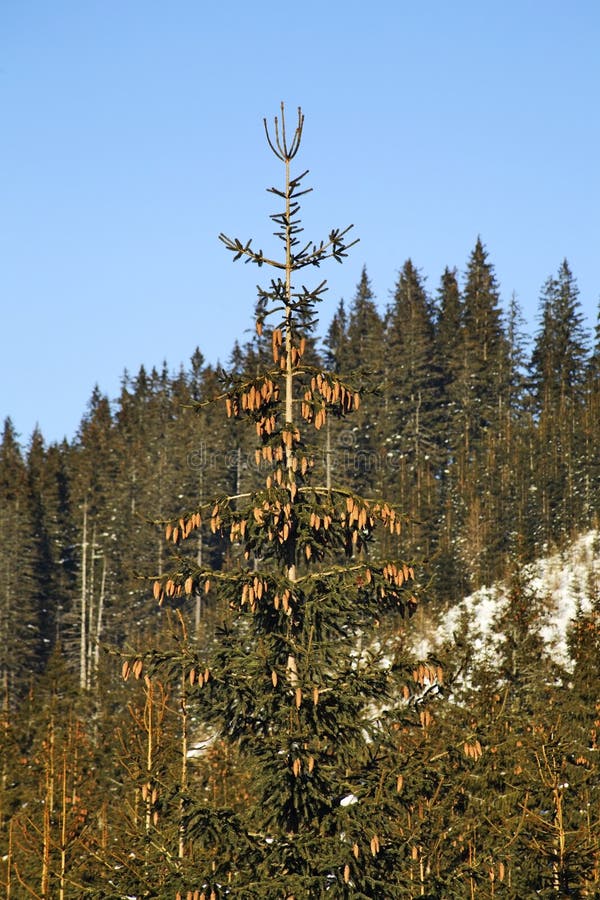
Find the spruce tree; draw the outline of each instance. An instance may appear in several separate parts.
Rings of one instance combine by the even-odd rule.
[[[439,472],[440,488],[440,516],[437,528],[439,549],[436,561],[436,585],[439,584],[445,598],[458,598],[464,595],[466,588],[463,571],[460,565],[456,538],[464,523],[465,514],[462,491],[466,481],[465,458],[459,454],[464,432],[463,410],[466,402],[467,386],[465,374],[463,303],[458,283],[456,271],[446,268],[441,279],[437,297],[437,313],[435,327],[435,344],[436,358],[441,369],[439,402],[442,433],[440,439],[442,458]]]
[[[251,776],[252,797],[243,810],[208,803],[183,784],[172,813],[179,808],[180,852],[166,858],[181,896],[194,889],[208,897],[403,897],[398,861],[403,841],[385,796],[394,796],[398,774],[392,766],[381,767],[381,750],[387,739],[384,709],[394,703],[393,671],[378,649],[377,625],[387,609],[407,614],[414,608],[411,565],[394,557],[377,562],[366,553],[381,528],[397,543],[401,520],[390,504],[365,499],[346,487],[317,484],[313,478],[313,431],[320,432],[331,414],[347,415],[359,408],[359,398],[350,383],[305,361],[306,333],[312,328],[325,282],[310,290],[302,284],[303,272],[330,259],[342,261],[351,245],[348,229],[335,229],[320,243],[300,243],[299,198],[305,193],[304,174],[292,175],[290,166],[300,147],[304,120],[300,110],[293,134],[287,131],[283,107],[272,132],[265,126],[268,144],[285,169],[284,186],[271,189],[284,208],[272,216],[284,251],[279,258],[254,249],[251,242],[220,236],[235,258],[272,268],[274,276],[268,289],[260,289],[257,330],[271,317],[273,364],[249,378],[224,379],[221,397],[231,417],[248,423],[259,443],[254,456],[264,478],[260,488],[198,505],[166,525],[166,537],[178,548],[204,527],[231,543],[231,563],[218,571],[181,554],[168,572],[155,580],[154,594],[161,605],[182,607],[199,590],[219,594],[228,611],[211,647],[201,650],[184,641],[175,654],[159,647],[126,660],[123,672],[152,680],[177,676],[193,719],[235,751]],[[164,798],[159,817],[166,814],[169,798]]]
[[[496,527],[497,494],[492,487],[498,482],[498,447],[502,437],[502,411],[506,406],[510,374],[509,347],[505,332],[496,277],[484,246],[479,237],[468,264],[464,289],[464,391],[462,408],[463,432],[459,447],[459,464],[468,475],[468,480],[464,482],[463,501],[466,513],[461,536],[463,543],[463,557],[475,585],[490,583],[497,574],[505,555],[504,536]]]
[[[12,422],[8,417],[4,423],[0,447],[0,567],[1,577],[0,600],[0,688],[2,695],[0,706],[5,714],[9,714],[26,688],[33,673],[41,669],[43,656],[40,644],[43,609],[43,571],[40,564],[44,554],[34,518],[35,508],[27,475],[27,470]]]
[[[72,527],[68,479],[66,471],[66,448],[55,445],[46,448],[40,431],[36,428],[31,439],[27,455],[27,468],[29,489],[31,500],[37,558],[35,567],[39,593],[36,600],[40,610],[42,650],[42,662],[47,661],[57,643],[61,642],[64,617],[76,588],[76,568],[73,553],[74,534]]]
[[[530,365],[536,415],[538,422],[538,447],[535,477],[539,493],[539,517],[544,527],[543,539],[563,540],[570,534],[578,515],[585,492],[583,470],[585,466],[584,454],[585,444],[578,427],[584,390],[587,356],[587,336],[584,328],[578,287],[567,261],[563,260],[556,277],[548,278],[543,288],[540,303],[540,327],[535,339]]]
[[[594,334],[592,353],[586,369],[585,394],[581,415],[581,428],[583,446],[584,466],[583,507],[583,521],[590,527],[598,527],[598,499],[600,495],[600,305],[599,307]]]
[[[374,360],[380,360],[382,356],[381,351],[381,343],[383,336],[383,323],[379,315],[375,301],[375,297],[365,265],[351,303],[348,316],[347,343],[344,363],[347,370],[371,372]]]
[[[483,244],[479,237],[468,263],[463,295],[464,301],[464,350],[469,389],[469,394],[466,402],[465,417],[470,433],[470,444],[476,443],[481,431],[497,423],[500,400],[506,390],[509,375],[508,346],[504,329],[498,288],[495,273]]]
[[[437,313],[435,325],[435,340],[436,360],[441,370],[440,389],[440,399],[444,421],[443,429],[446,452],[446,466],[454,461],[463,430],[463,425],[460,415],[465,403],[466,390],[464,340],[464,309],[457,278],[456,271],[446,268],[440,281],[437,298]]]
[[[329,370],[336,372],[342,372],[347,366],[348,322],[343,298],[339,303],[335,314],[330,324],[324,341],[325,347],[325,361]]]
[[[382,424],[378,419],[377,409],[384,377],[384,367],[385,345],[384,324],[378,312],[373,291],[366,267],[364,267],[349,309],[346,339],[343,346],[344,354],[342,364],[345,370],[354,373],[355,382],[363,389],[361,397],[362,405],[352,421],[351,429],[346,428],[338,441],[337,457],[343,465],[335,467],[347,483],[354,486],[356,490],[371,493],[381,488],[381,466]]]
[[[584,326],[578,286],[566,259],[561,263],[556,277],[550,277],[544,285],[541,297],[540,326],[535,342],[531,360],[531,371],[538,411],[551,407],[556,411],[566,412],[582,390],[587,356],[587,337]]]
[[[418,271],[410,259],[405,262],[399,275],[386,323],[386,397],[389,411],[385,419],[387,460],[394,471],[394,478],[387,479],[391,497],[396,492],[400,506],[411,519],[408,536],[411,552],[426,557],[431,551],[439,500],[437,476],[442,458],[438,442],[440,373],[435,355],[433,308]]]
[[[496,577],[508,577],[511,565],[511,558],[518,548],[524,562],[531,561],[534,551],[534,534],[536,529],[535,502],[531,488],[532,457],[535,429],[527,371],[528,354],[527,347],[528,340],[524,332],[522,310],[514,293],[509,303],[507,315],[507,337],[509,349],[509,378],[507,392],[502,404],[497,445],[497,463],[496,468],[498,489],[495,510],[497,534],[502,535],[500,545],[504,561],[502,568],[498,568]]]
[[[95,649],[104,630],[106,619],[106,595],[113,578],[111,567],[111,546],[119,510],[118,497],[114,488],[118,481],[118,473],[112,414],[109,401],[96,386],[92,393],[87,414],[82,419],[77,440],[69,455],[68,473],[71,490],[73,515],[76,522],[75,542],[78,565],[77,594],[73,597],[69,617],[70,630],[64,634],[64,645],[72,665],[77,668],[82,692],[91,688],[95,683],[98,655]]]

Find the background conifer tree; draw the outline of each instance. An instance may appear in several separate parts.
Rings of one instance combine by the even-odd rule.
[[[441,455],[438,444],[440,404],[440,373],[435,356],[433,308],[424,288],[420,274],[409,258],[401,270],[386,320],[385,355],[386,376],[385,384],[388,413],[385,417],[387,458],[396,475],[388,480],[388,489],[410,520],[405,536],[411,554],[426,557],[430,555],[434,538],[439,502],[437,475],[440,467]]]
[[[501,542],[504,536],[493,528],[496,499],[492,486],[498,481],[498,447],[500,440],[502,412],[506,405],[510,376],[509,347],[505,332],[496,277],[484,246],[479,237],[468,263],[463,294],[464,304],[463,311],[464,333],[463,341],[465,390],[463,396],[462,414],[463,432],[459,446],[459,463],[464,471],[469,470],[463,493],[466,514],[462,532],[463,554],[463,560],[475,586],[492,581],[505,548]]]
[[[42,664],[43,570],[42,562],[44,554],[34,520],[35,504],[31,493],[27,470],[14,428],[10,419],[5,419],[0,446],[0,571],[2,575],[0,593],[0,688],[2,695],[0,705],[5,714],[9,714],[26,689],[33,673],[40,670]]]
[[[596,499],[600,494],[600,311],[599,307],[594,334],[593,347],[586,370],[585,391],[585,397],[581,415],[581,427],[583,447],[583,471],[584,475],[583,492],[583,513],[584,521],[591,527],[596,527],[599,519],[596,507]]]
[[[477,439],[480,432],[498,421],[500,398],[505,392],[509,375],[508,346],[503,323],[498,287],[493,267],[489,261],[485,247],[479,237],[468,263],[463,294],[464,304],[464,352],[469,381],[469,396],[465,410],[465,419],[468,426],[470,445]]]
[[[336,467],[346,483],[354,486],[356,490],[371,494],[375,491],[381,491],[382,483],[381,460],[379,452],[381,446],[383,426],[377,412],[384,376],[384,323],[378,312],[373,291],[366,267],[364,267],[349,309],[347,330],[341,367],[344,371],[355,373],[353,382],[364,389],[361,394],[362,404],[350,426],[345,428],[337,449],[337,458],[342,460],[342,467]]]
[[[579,415],[585,381],[586,364],[588,353],[578,288],[567,261],[563,260],[556,277],[551,277],[545,282],[540,301],[540,327],[534,343],[530,366],[535,407],[538,423],[538,444],[536,480],[539,491],[539,515],[545,529],[545,537],[556,540],[560,534],[569,535],[585,495],[582,472],[585,465],[582,461],[585,444],[578,427]]]
[[[437,313],[435,327],[435,356],[441,371],[439,400],[441,427],[440,446],[442,453],[439,472],[440,508],[437,529],[439,547],[435,566],[438,573],[434,588],[439,584],[445,595],[460,596],[466,588],[464,569],[460,566],[456,537],[460,534],[465,518],[464,487],[466,482],[465,457],[459,454],[464,431],[463,410],[466,401],[467,387],[464,341],[463,303],[458,282],[456,271],[446,268],[441,278],[437,296]]]

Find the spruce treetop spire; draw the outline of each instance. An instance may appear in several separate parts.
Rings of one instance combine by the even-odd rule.
[[[286,134],[284,102],[281,102],[281,136],[280,133],[278,116],[274,116],[275,143],[271,138],[266,118],[263,119],[264,128],[267,140],[274,154],[283,161],[289,162],[297,153],[300,147],[304,122],[304,116],[299,106],[298,109],[298,123],[295,130],[291,145],[288,147]]]
[[[309,266],[319,267],[326,259],[334,259],[341,264],[349,249],[359,240],[348,241],[347,235],[354,226],[350,225],[343,229],[333,228],[325,241],[301,243],[299,235],[303,231],[299,217],[300,207],[299,198],[311,192],[313,188],[304,188],[303,181],[309,170],[295,176],[291,175],[290,164],[299,151],[303,134],[304,118],[300,107],[293,135],[290,141],[285,118],[285,108],[282,102],[280,117],[275,116],[273,128],[271,133],[266,119],[263,120],[267,142],[274,155],[285,164],[285,183],[283,189],[272,187],[267,190],[284,201],[285,209],[270,216],[278,229],[273,233],[285,245],[284,259],[266,256],[261,249],[255,251],[252,247],[252,238],[245,242],[221,233],[218,237],[234,255],[233,260],[243,259],[259,266],[267,265],[283,273],[277,278],[272,280],[268,289],[258,287],[257,330],[260,334],[266,316],[276,312],[285,312],[283,326],[290,327],[298,323],[303,330],[311,330],[317,321],[313,309],[326,289],[325,279],[312,291],[303,285],[296,291],[292,282],[293,273]]]

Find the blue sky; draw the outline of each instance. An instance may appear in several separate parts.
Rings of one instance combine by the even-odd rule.
[[[280,184],[281,171],[263,142],[262,117],[275,115],[282,99],[291,113],[301,104],[307,120],[298,168],[308,168],[314,192],[304,200],[306,238],[319,240],[333,227],[353,223],[360,242],[342,268],[334,263],[322,270],[330,285],[320,316],[325,327],[341,296],[350,301],[365,264],[382,311],[402,265],[410,256],[434,293],[446,264],[463,272],[478,235],[484,240],[506,304],[514,291],[534,332],[541,285],[566,256],[577,279],[589,328],[595,323],[600,293],[600,5],[596,2],[430,0],[420,3],[393,0],[308,2],[302,4],[136,0],[4,0],[0,6],[0,293],[3,351],[0,355],[0,420],[9,414],[25,445],[37,421],[47,441],[74,437],[95,383],[112,398],[118,395],[123,371],[167,364],[176,371],[199,346],[208,361],[226,361],[235,338],[245,340],[252,321],[256,283],[263,271],[233,263],[216,236],[222,231],[273,249],[269,213],[275,211],[266,187]]]

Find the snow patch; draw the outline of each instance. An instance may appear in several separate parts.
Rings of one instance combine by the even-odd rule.
[[[556,662],[565,667],[570,667],[567,639],[570,626],[580,611],[585,613],[591,609],[593,596],[600,592],[600,532],[593,530],[582,535],[563,551],[545,556],[523,568],[524,584],[536,593],[545,606],[545,619],[540,629],[548,655],[552,654]],[[477,663],[492,659],[504,636],[497,628],[496,623],[506,608],[509,600],[509,586],[504,582],[488,587],[483,587],[466,597],[446,613],[438,630],[434,635],[417,634],[412,645],[420,658],[425,658],[456,635],[463,634],[474,649]]]

